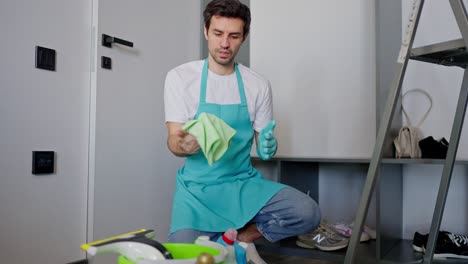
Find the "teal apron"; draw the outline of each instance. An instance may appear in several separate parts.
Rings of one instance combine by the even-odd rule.
[[[254,131],[252,127],[247,105],[242,78],[236,62],[235,67],[241,103],[237,104],[220,105],[206,102],[206,93],[208,70],[208,63],[206,59],[202,71],[200,94],[200,100],[195,119],[203,112],[216,115],[237,131],[230,146],[221,159],[209,166],[207,160],[201,151],[186,158],[185,164],[177,173],[176,183],[170,233],[187,228],[210,232],[223,232],[230,228],[239,229],[255,216],[259,211],[284,185],[267,180],[251,165],[250,154],[254,136]]]

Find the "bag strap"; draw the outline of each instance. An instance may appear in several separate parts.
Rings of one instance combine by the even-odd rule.
[[[421,93],[427,97],[429,101],[430,104],[429,107],[421,119],[417,124],[415,127],[420,127],[420,125],[424,122],[431,110],[432,106],[432,98],[429,93],[421,89],[412,89],[405,92],[402,97],[401,107],[404,114],[408,122],[408,126],[412,126],[410,119],[403,105],[403,100],[406,95],[410,93],[415,93],[413,92]]]

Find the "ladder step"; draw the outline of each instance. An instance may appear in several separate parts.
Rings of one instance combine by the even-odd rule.
[[[447,66],[457,66],[465,69],[468,63],[468,55],[465,44],[463,38],[458,39],[415,48],[412,49],[410,55],[410,59],[415,60],[431,63]]]

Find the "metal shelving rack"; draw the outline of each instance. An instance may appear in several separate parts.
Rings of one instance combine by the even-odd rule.
[[[468,99],[468,72],[466,68],[468,61],[468,54],[466,50],[468,43],[468,16],[462,0],[449,0],[453,12],[462,35],[462,39],[454,40],[413,49],[412,46],[425,0],[415,0],[409,22],[403,38],[397,63],[397,71],[390,88],[385,107],[380,124],[374,149],[357,213],[353,232],[344,261],[345,264],[357,263],[359,237],[367,214],[378,175],[380,172],[385,143],[388,139],[395,110],[400,97],[403,80],[409,59],[447,66],[457,66],[465,69],[450,138],[448,153],[443,165],[443,170],[428,240],[426,252],[422,257],[414,257],[412,252],[407,252],[411,247],[409,241],[403,241],[397,250],[387,253],[394,256],[390,256],[390,260],[382,260],[382,247],[387,246],[381,241],[377,241],[377,258],[379,262],[402,263],[397,259],[404,255],[411,255],[405,262],[410,263],[448,263],[448,261],[433,261],[433,256],[438,233],[440,227],[459,143]]]

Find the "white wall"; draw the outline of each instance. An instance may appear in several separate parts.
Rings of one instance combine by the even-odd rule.
[[[293,1],[281,1],[251,0],[252,21],[250,41],[251,68],[271,81],[273,91],[274,115],[278,125],[275,133],[279,140],[278,157],[306,157],[349,158],[370,157],[375,142],[376,126],[375,88],[376,84],[375,61],[375,3],[371,0],[347,1],[330,0],[324,1],[297,0]]]
[[[462,68],[448,67],[414,61],[409,61],[402,92],[415,88],[423,89],[431,95],[433,100],[432,110],[428,117],[421,127],[423,137],[432,136],[436,139],[443,137],[449,140],[463,73]],[[404,176],[404,206],[403,210],[404,224],[403,237],[412,238],[414,231],[428,232],[430,227],[437,193],[442,173],[442,165],[406,165],[403,170]],[[425,1],[424,7],[414,44],[415,47],[461,38],[449,1]],[[441,228],[449,231],[467,234],[466,220],[468,213],[467,206],[466,167],[460,166],[455,166]],[[428,104],[425,98],[417,94],[413,94],[405,100],[405,109],[408,109],[411,118],[416,120],[422,116]],[[465,117],[465,122],[458,151],[457,159],[464,160],[468,159],[468,139],[467,122]],[[403,31],[407,24],[413,1],[403,0],[402,5],[402,15]]]
[[[79,245],[86,239],[86,207],[88,164],[89,105],[91,0],[75,1],[45,0],[41,1],[27,0],[0,1],[0,33],[1,37],[0,62],[0,233],[0,258],[2,263],[41,263],[62,264],[82,258],[86,255],[79,249]],[[31,172],[32,150],[52,150],[56,152],[56,174],[35,177]],[[56,49],[57,55],[57,72],[35,69],[35,45]]]
[[[428,233],[431,225],[434,208],[438,192],[441,175],[442,175],[443,165],[433,165],[424,164],[420,165],[406,165],[403,169],[404,180],[403,185],[403,197],[404,201],[403,216],[403,238],[412,239],[415,231]],[[452,176],[452,181],[449,190],[443,218],[440,229],[461,234],[468,234],[468,228],[466,224],[468,221],[468,211],[467,207],[468,195],[468,180],[466,176],[468,175],[468,170],[466,166],[455,166]]]

